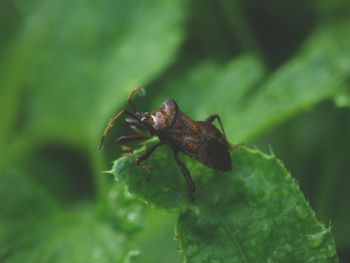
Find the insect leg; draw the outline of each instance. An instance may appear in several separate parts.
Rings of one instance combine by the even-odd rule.
[[[138,127],[134,125],[130,125],[129,128],[135,132],[140,135],[145,135]]]
[[[217,119],[221,128],[221,130],[226,140],[227,141],[225,132],[223,126],[220,116],[216,114],[212,115],[210,115],[206,120],[205,118],[205,122],[211,123],[216,119]]]
[[[218,116],[220,115],[215,114],[214,115],[210,115],[205,121],[206,122],[211,123],[216,119],[217,119],[219,123],[223,134],[227,143],[229,148],[232,149],[238,148],[239,147],[243,145],[243,144],[239,143],[241,144],[232,144],[229,142],[227,140],[226,134],[225,134],[222,122],[220,117]]]
[[[126,145],[126,143],[136,141],[142,140],[146,140],[150,138],[149,136],[143,135],[138,134],[138,135],[123,136],[119,137],[116,141],[116,143],[122,147],[122,149],[126,149],[127,152],[131,154],[133,151],[130,147]]]
[[[151,156],[158,146],[165,144],[163,142],[159,142],[155,144],[150,147],[139,157],[135,160],[135,163],[138,165],[142,162],[146,160]]]
[[[195,190],[195,186],[194,184],[191,176],[190,173],[187,168],[182,161],[178,158],[177,154],[178,153],[174,151],[174,157],[184,177],[187,184],[190,197],[193,202],[194,200],[194,195],[193,197]]]

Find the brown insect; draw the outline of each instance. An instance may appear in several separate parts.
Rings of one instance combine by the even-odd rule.
[[[180,110],[175,100],[171,99],[166,100],[158,109],[152,112],[138,112],[131,101],[132,96],[141,90],[138,88],[131,91],[128,97],[128,102],[133,112],[130,112],[124,109],[112,118],[106,127],[98,150],[102,150],[104,139],[115,120],[116,120],[123,114],[127,115],[125,122],[139,134],[119,137],[115,142],[132,154],[132,149],[125,144],[135,141],[147,140],[153,136],[157,136],[160,141],[146,150],[142,155],[135,160],[135,163],[139,165],[150,157],[159,145],[168,145],[172,150],[176,161],[186,181],[191,199],[193,200],[193,195],[195,191],[195,187],[190,173],[183,162],[178,158],[178,153],[182,152],[196,160],[216,170],[223,171],[230,171],[232,167],[229,151],[230,145],[226,138],[221,120],[218,115],[212,115],[203,121],[194,121]],[[220,125],[221,133],[212,123],[216,118]],[[148,131],[149,135],[145,135],[140,130],[142,129]]]

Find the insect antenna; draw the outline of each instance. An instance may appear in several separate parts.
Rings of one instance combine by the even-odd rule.
[[[114,122],[124,113],[125,113],[125,109],[124,109],[121,111],[112,118],[107,125],[102,136],[98,149],[100,151],[102,150],[104,141],[107,134],[110,129],[113,125]]]
[[[136,112],[136,109],[131,100],[133,95],[136,93],[139,93],[140,95],[144,95],[144,89],[140,87],[133,89],[129,94],[127,100],[130,107],[133,111],[134,112]]]

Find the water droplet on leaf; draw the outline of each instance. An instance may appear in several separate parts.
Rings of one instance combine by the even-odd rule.
[[[199,249],[198,245],[195,244],[193,245],[188,246],[187,250],[187,254],[190,255],[197,255],[199,253]]]
[[[296,213],[297,217],[301,219],[305,219],[308,215],[308,211],[305,206],[301,205],[297,205],[295,208]]]
[[[281,192],[284,197],[288,197],[289,195],[289,190],[287,188],[283,188]]]
[[[262,237],[265,239],[270,235],[271,231],[271,227],[270,225],[266,223],[266,224],[263,225],[261,231],[262,229]]]
[[[328,257],[331,258],[335,256],[336,256],[336,251],[334,247],[335,246],[329,245],[328,245],[327,249],[327,253],[326,251]]]
[[[293,248],[292,245],[288,244],[285,244],[284,247],[285,251],[289,253],[293,252]]]

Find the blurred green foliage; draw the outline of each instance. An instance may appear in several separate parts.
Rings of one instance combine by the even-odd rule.
[[[181,200],[185,200],[186,188],[181,176],[164,148],[149,161],[154,166],[161,163],[150,182],[145,184],[140,171],[126,174],[120,181],[130,179],[144,183],[143,193],[134,188],[135,195],[128,192],[123,183],[113,181],[112,176],[102,172],[111,169],[111,162],[119,157],[121,152],[114,144],[115,137],[130,133],[120,121],[107,139],[103,154],[96,150],[104,126],[113,113],[125,107],[127,93],[140,84],[147,89],[146,97],[134,99],[138,109],[147,111],[156,108],[168,97],[175,98],[183,111],[196,119],[202,119],[214,112],[222,117],[229,140],[273,152],[297,180],[304,195],[315,212],[315,217],[290,176],[273,156],[270,168],[265,168],[264,155],[244,148],[232,154],[237,165],[230,179],[237,184],[227,198],[218,198],[227,212],[223,220],[234,221],[245,213],[251,225],[237,224],[239,231],[247,230],[247,236],[256,234],[255,245],[259,245],[259,216],[266,210],[279,214],[288,211],[294,196],[300,201],[299,216],[306,209],[308,222],[300,225],[298,221],[266,222],[277,231],[270,244],[287,245],[277,238],[291,226],[314,244],[319,242],[322,233],[327,237],[320,247],[330,249],[322,251],[315,246],[313,251],[301,250],[302,243],[282,247],[296,260],[306,259],[317,263],[324,254],[335,260],[331,234],[316,219],[331,227],[340,261],[350,261],[349,161],[350,151],[350,33],[350,3],[345,0],[299,1],[255,0],[244,1],[230,0],[210,1],[206,0],[98,1],[20,1],[2,0],[0,4],[0,189],[0,262],[181,262],[183,255],[190,262],[204,262],[214,255],[234,257],[238,253],[213,247],[213,242],[225,241],[215,230],[220,228],[220,222],[215,222],[210,213],[204,215],[203,220],[212,224],[211,232],[197,221],[199,208],[180,213],[176,235],[179,244],[173,238],[178,206],[174,210],[175,194],[164,195],[164,187],[172,183]],[[285,201],[278,195],[261,203],[241,197],[245,180],[246,171],[256,174],[266,169],[255,183],[266,184],[267,194],[271,186],[292,189]],[[200,185],[209,186],[212,171],[190,159],[184,158]],[[264,256],[261,262],[281,260],[277,255],[265,255],[266,250],[247,257]],[[290,179],[282,182],[270,185],[269,177],[278,174]],[[265,191],[255,187],[257,200]],[[289,207],[270,206],[284,202]],[[255,204],[257,214],[248,214]],[[180,204],[181,210],[188,205],[186,201]],[[220,186],[213,184],[212,194]],[[131,171],[139,167],[124,166]],[[126,182],[132,191],[132,183]]]

